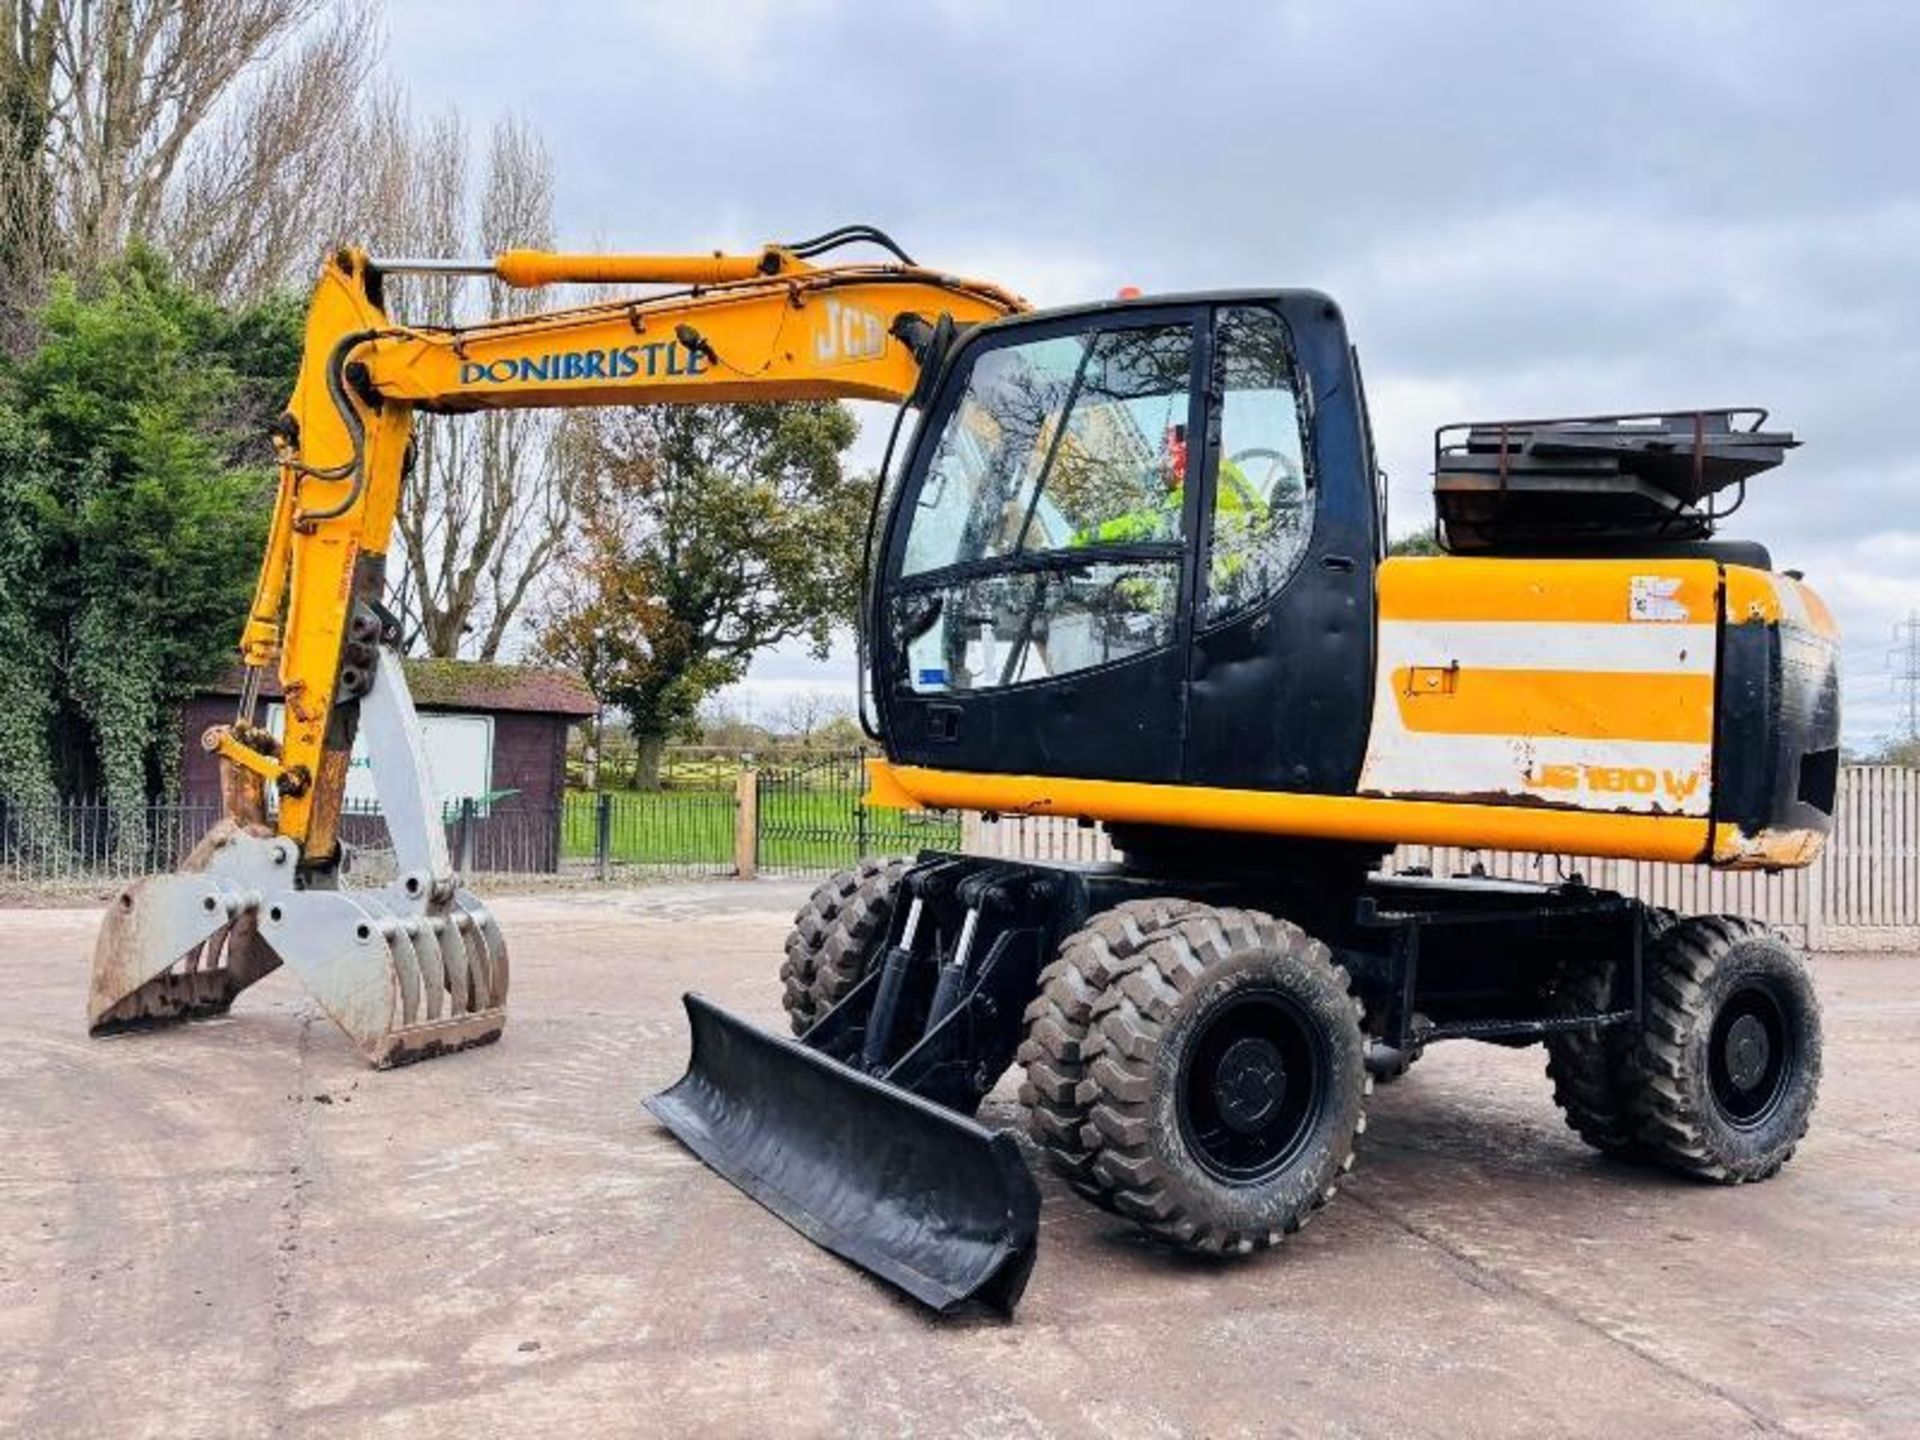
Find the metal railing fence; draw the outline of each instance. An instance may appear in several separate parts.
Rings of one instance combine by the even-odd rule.
[[[178,865],[221,814],[218,804],[210,802],[157,803],[129,809],[98,799],[19,800],[0,796],[0,877],[39,881],[121,880]]]
[[[443,817],[454,867],[467,877],[540,876],[601,883],[762,873],[799,876],[828,874],[863,857],[949,848],[1038,860],[1101,861],[1113,855],[1103,830],[1065,819],[1009,817],[993,824],[977,816],[869,810],[862,805],[862,755],[849,753],[728,757],[711,752],[669,764],[667,785],[657,791],[572,791],[546,804],[512,794],[450,806]],[[1775,874],[1716,872],[1693,866],[1409,846],[1395,852],[1390,867],[1550,880],[1577,872],[1591,885],[1628,892],[1687,913],[1736,912],[1777,924],[1815,948],[1920,944],[1920,771],[1886,766],[1843,766],[1833,835],[1819,861],[1807,870]],[[96,798],[27,802],[0,796],[0,884],[110,884],[179,865],[221,814],[216,802],[198,799],[123,809]],[[341,825],[358,883],[379,883],[394,871],[390,843],[378,811],[350,805]]]
[[[756,868],[767,873],[801,875],[831,873],[867,856],[909,854],[925,849],[959,849],[962,829],[960,817],[954,812],[906,812],[868,808],[861,803],[865,788],[864,754],[845,752],[825,755],[805,755],[764,765],[756,771]]]
[[[1832,835],[1817,862],[1805,869],[1775,873],[1718,871],[1699,866],[1457,848],[1402,846],[1386,862],[1390,871],[1424,868],[1440,876],[1479,872],[1501,878],[1554,881],[1577,873],[1588,885],[1629,894],[1685,914],[1737,913],[1777,926],[1812,949],[1920,947],[1920,770],[1894,766],[1842,766]],[[1009,817],[994,823],[969,815],[962,847],[971,852],[1019,858],[1100,862],[1114,857],[1104,831],[1057,817]]]
[[[824,875],[867,856],[960,846],[959,816],[868,810],[862,803],[865,755],[855,752],[762,752],[760,757],[692,748],[667,752],[659,790],[570,790],[550,802],[511,792],[449,805],[442,817],[453,867],[466,877],[517,876],[614,883],[658,877],[690,878],[741,874]],[[0,798],[0,882],[16,885],[117,882],[177,866],[222,813],[213,799],[155,803],[125,811],[98,799],[63,799],[32,804]],[[350,882],[375,885],[393,877],[397,868],[385,822],[376,806],[348,803],[342,816],[341,837],[350,850]]]

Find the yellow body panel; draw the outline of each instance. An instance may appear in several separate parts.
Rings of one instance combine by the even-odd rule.
[[[1675,588],[1661,595],[1683,612],[1677,619],[1711,624],[1718,614],[1719,566],[1707,560],[1525,559],[1440,556],[1388,558],[1379,566],[1377,590],[1380,620],[1507,621],[1617,625],[1631,622],[1635,579],[1673,579]]]
[[[1795,625],[1823,638],[1838,641],[1840,629],[1823,600],[1811,587],[1792,577],[1749,567],[1727,566],[1725,572],[1726,620],[1731,625],[1758,623]]]
[[[1037,815],[1382,844],[1413,843],[1690,862],[1705,858],[1710,834],[1707,821],[1679,816],[1626,814],[1439,801],[1406,801],[1033,776],[982,774],[906,766],[870,759],[867,803],[884,808],[944,808],[1014,815]]]
[[[1388,559],[1378,575],[1377,672],[1372,725],[1358,790],[1375,797],[1686,815],[1703,820],[1710,814],[1720,567],[1708,560],[1548,560],[1437,557]]]
[[[1700,674],[1633,673],[1624,675],[1558,670],[1507,669],[1503,670],[1400,666],[1391,672],[1400,721],[1413,733],[1500,735],[1556,734],[1576,737],[1711,743],[1713,721],[1713,676]]]

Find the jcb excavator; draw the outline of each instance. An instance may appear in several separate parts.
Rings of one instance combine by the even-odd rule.
[[[809,1236],[943,1310],[975,1298],[1011,1309],[1033,1264],[1039,1193],[1015,1139],[972,1118],[1012,1064],[1029,1137],[1079,1194],[1177,1245],[1219,1253],[1266,1248],[1308,1221],[1352,1163],[1369,1087],[1444,1038],[1545,1045],[1556,1101],[1590,1145],[1723,1183],[1771,1176],[1805,1133],[1820,1071],[1818,1008],[1800,957],[1762,924],[1731,916],[1682,918],[1567,875],[1550,884],[1381,871],[1392,846],[1415,843],[1769,869],[1809,864],[1830,826],[1838,767],[1837,631],[1818,597],[1756,544],[1717,539],[1720,505],[1795,443],[1756,412],[1708,411],[1453,426],[1435,439],[1443,555],[1387,559],[1382,494],[1356,354],[1328,297],[1290,289],[1141,297],[1037,314],[1000,288],[918,267],[876,230],[856,227],[738,257],[591,257],[512,252],[479,264],[331,256],[314,296],[299,388],[279,429],[281,487],[241,656],[255,681],[274,665],[286,698],[284,735],[260,729],[256,682],[205,743],[222,758],[228,816],[180,872],[134,884],[108,913],[97,949],[89,1018],[96,1032],[213,1013],[282,961],[379,1066],[495,1039],[503,1026],[508,959],[497,925],[451,869],[383,597],[383,567],[414,411],[854,397],[896,400],[915,422],[875,498],[862,626],[867,718],[886,755],[871,763],[868,803],[1103,823],[1123,858],[1098,867],[943,854],[864,864],[823,884],[797,918],[780,975],[796,1039],[767,1035],[691,994],[688,1074],[647,1105],[696,1154]],[[512,285],[587,282],[678,287],[584,308],[447,329],[399,325],[382,310],[382,276],[432,268],[488,273]],[[349,747],[362,728],[402,874],[383,890],[343,887],[338,822]],[[884,262],[814,263],[855,240],[891,251]]]

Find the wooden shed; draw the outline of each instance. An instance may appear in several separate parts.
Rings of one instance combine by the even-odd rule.
[[[576,672],[558,668],[447,660],[408,660],[403,664],[422,725],[429,760],[453,842],[466,841],[472,870],[552,871],[558,867],[565,796],[565,762],[569,727],[599,711],[597,700]],[[241,684],[237,669],[196,694],[183,709],[182,798],[189,804],[219,805],[217,764],[198,743],[207,726],[231,720]],[[377,803],[364,757],[357,749],[348,779],[348,841],[363,845],[378,844]],[[279,691],[270,679],[262,692],[265,723],[276,728]],[[463,807],[470,815],[463,837],[458,824]]]

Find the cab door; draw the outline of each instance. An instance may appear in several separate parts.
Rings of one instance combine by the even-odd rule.
[[[1189,784],[1221,788],[1351,794],[1365,750],[1371,701],[1375,559],[1379,542],[1374,467],[1357,369],[1338,310],[1325,297],[1305,291],[1221,302],[1212,312],[1204,448],[1196,499],[1196,585],[1183,779]]]
[[[1179,779],[1186,700],[1197,493],[1187,482],[1204,413],[1197,391],[1209,337],[1201,306],[1127,306],[1067,318],[995,325],[960,351],[928,415],[888,524],[881,584],[872,612],[874,676],[890,757],[901,763],[980,772],[1168,782]]]

